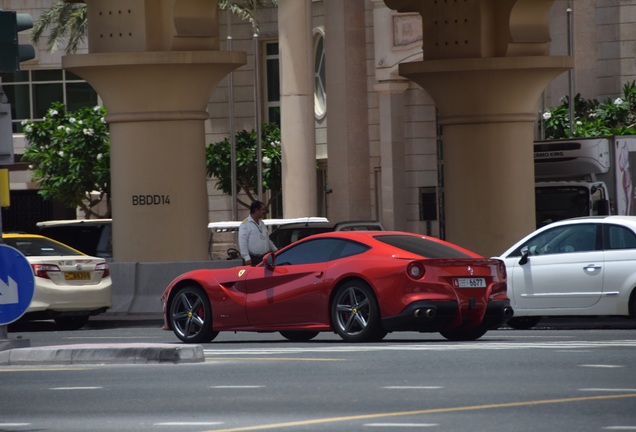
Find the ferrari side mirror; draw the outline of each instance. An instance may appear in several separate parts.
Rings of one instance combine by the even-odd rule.
[[[264,259],[265,265],[269,268],[274,268],[275,266],[275,255],[272,253],[268,253],[265,257]]]

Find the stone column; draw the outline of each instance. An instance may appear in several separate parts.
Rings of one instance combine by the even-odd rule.
[[[311,0],[278,0],[279,45],[281,74],[281,93],[280,97],[281,109],[282,173],[283,195],[283,210],[285,218],[315,216],[317,211],[317,187],[314,103],[313,62],[313,51],[311,17]]]
[[[572,66],[572,58],[547,56],[549,39],[547,20],[552,0],[512,0],[504,2],[481,0],[469,2],[430,2],[415,0],[384,0],[388,6],[402,12],[419,12],[423,18],[423,61],[400,64],[400,74],[416,82],[431,94],[439,111],[439,120],[443,127],[444,191],[446,239],[486,256],[498,255],[519,238],[535,229],[533,146],[533,129],[537,119],[536,105],[543,89],[554,78]]]
[[[408,87],[408,82],[394,81],[392,82],[383,82],[376,84],[375,89],[378,94],[379,100],[381,175],[381,220],[385,228],[392,230],[406,230],[405,185],[405,164],[403,120],[404,94]]]
[[[83,77],[95,88],[104,102],[111,133],[111,171],[114,260],[124,262],[198,261],[207,259],[207,200],[205,162],[204,122],[208,117],[206,107],[212,91],[226,74],[246,61],[245,53],[219,51],[216,14],[217,2],[212,0],[93,0],[87,3],[89,20],[89,54],[63,57],[63,67]]]
[[[367,87],[366,76],[367,72],[365,36],[365,14],[364,1],[358,0],[339,1],[335,0],[328,0],[324,2],[325,14],[325,28],[328,140],[328,186],[334,192],[328,195],[329,219],[335,221],[351,219],[371,219],[370,171],[368,134]]]

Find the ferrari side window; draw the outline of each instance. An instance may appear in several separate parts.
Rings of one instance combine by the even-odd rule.
[[[276,261],[277,265],[290,265],[307,264],[325,262],[330,259],[339,243],[338,239],[321,238],[300,243],[284,251],[276,256]]]
[[[345,240],[340,240],[341,245],[336,252],[336,254],[332,259],[337,259],[351,256],[359,254],[364,252],[370,249],[370,247],[356,242]]]

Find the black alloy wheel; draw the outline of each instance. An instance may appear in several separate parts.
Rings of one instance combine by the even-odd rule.
[[[387,333],[381,326],[379,306],[373,291],[368,284],[360,280],[352,280],[342,285],[338,290],[333,298],[331,309],[332,324],[339,337],[348,342],[369,342],[382,340]]]
[[[203,289],[198,286],[187,286],[179,289],[172,299],[169,306],[169,319],[171,328],[177,337],[182,341],[188,343],[204,343],[209,342],[215,338],[218,334],[212,327],[212,312],[208,297]]]

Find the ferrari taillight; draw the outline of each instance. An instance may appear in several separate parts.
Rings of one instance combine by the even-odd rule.
[[[407,273],[411,278],[416,280],[420,279],[424,276],[426,271],[424,266],[422,263],[418,262],[411,262],[407,267]]]
[[[109,266],[107,262],[102,262],[104,263],[98,263],[95,268],[95,271],[102,271],[102,278],[108,277],[109,275]]]
[[[507,279],[507,272],[506,267],[504,262],[500,260],[499,263],[499,271],[502,276],[504,280]]]
[[[56,265],[48,264],[32,264],[32,268],[35,276],[41,278],[50,279],[49,272],[60,272],[60,268]]]

